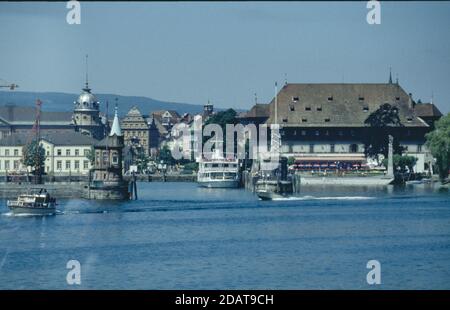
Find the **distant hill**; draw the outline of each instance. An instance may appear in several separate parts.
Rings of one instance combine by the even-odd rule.
[[[132,106],[137,106],[143,114],[148,114],[152,111],[159,110],[175,110],[179,113],[200,113],[203,109],[203,105],[197,104],[170,102],[161,101],[146,97],[130,96],[124,96],[112,94],[94,94],[100,103],[102,112],[106,111],[106,101],[109,101],[109,113],[112,113],[115,102],[115,98],[118,98],[119,112],[123,117]],[[78,98],[79,94],[75,94],[54,92],[35,92],[13,91],[0,91],[0,105],[13,104],[20,106],[31,106],[35,104],[36,99],[40,99],[43,103],[43,111],[71,111],[73,108],[73,102]]]

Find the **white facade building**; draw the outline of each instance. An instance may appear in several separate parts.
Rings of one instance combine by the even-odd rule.
[[[87,175],[91,167],[91,163],[88,157],[95,142],[93,138],[74,132],[53,132],[47,133],[41,137],[40,143],[45,151],[45,173],[51,175],[60,176],[75,175]],[[26,173],[28,168],[30,172],[30,167],[26,167],[23,163],[23,148],[30,140],[26,135],[20,134],[14,134],[0,140],[0,175]]]

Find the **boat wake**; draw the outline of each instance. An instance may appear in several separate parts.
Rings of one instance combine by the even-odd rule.
[[[13,217],[34,217],[39,216],[52,215],[56,213],[50,214],[45,214],[21,213],[16,213],[18,214],[11,212],[6,212],[8,213],[3,213],[2,216]]]
[[[307,196],[295,197],[297,196],[294,196],[290,197],[280,197],[274,198],[271,200],[278,201],[287,201],[308,200],[366,200],[373,199],[376,197],[364,196],[346,196],[326,197]]]

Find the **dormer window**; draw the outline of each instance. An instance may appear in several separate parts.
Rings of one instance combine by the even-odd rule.
[[[364,101],[364,97],[363,96],[359,96],[358,100],[360,101]]]
[[[329,96],[328,99],[328,101],[333,101],[333,96]]]
[[[324,121],[326,122],[330,122],[330,118],[325,118]]]
[[[307,106],[306,108],[305,106],[305,111],[311,111],[311,107]]]
[[[413,118],[410,116],[408,117],[407,118],[407,122],[412,122]]]
[[[320,105],[318,108],[317,106],[317,111],[322,111],[322,107]]]
[[[400,100],[400,97],[396,97],[395,100],[398,101]]]
[[[302,122],[307,122],[307,118],[302,118]]]
[[[366,112],[370,111],[368,110],[370,109],[366,106],[367,107],[363,107],[363,111]]]
[[[287,118],[283,118],[282,120],[285,124],[286,122],[287,124],[288,120]]]
[[[294,105],[290,105],[290,111],[294,111],[295,109]]]
[[[296,97],[292,97],[292,101],[294,102],[298,102],[299,101],[299,97],[298,96]]]

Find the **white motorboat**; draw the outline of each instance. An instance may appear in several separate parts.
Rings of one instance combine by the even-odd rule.
[[[55,198],[51,197],[49,193],[45,189],[41,188],[42,189],[34,189],[29,191],[31,192],[24,194],[20,194],[16,200],[8,200],[7,205],[11,210],[15,214],[21,214],[44,215],[50,215],[56,213],[56,202]]]

